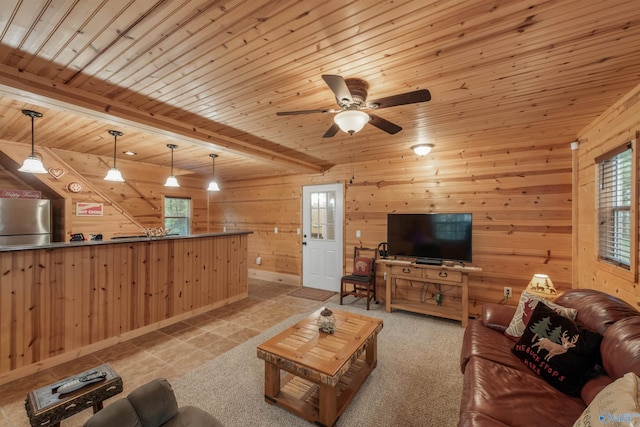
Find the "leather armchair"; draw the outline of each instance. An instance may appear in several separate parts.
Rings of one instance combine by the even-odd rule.
[[[202,427],[219,427],[223,425],[215,418],[200,408],[189,406],[178,407],[177,401],[172,388],[166,379],[159,378],[152,381],[132,391],[126,398],[122,398],[108,405],[103,409],[95,414],[85,422],[84,427],[183,427],[187,426]]]

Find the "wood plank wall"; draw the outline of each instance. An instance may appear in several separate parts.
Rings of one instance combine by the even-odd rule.
[[[483,274],[470,276],[470,312],[478,315],[484,302],[501,302],[504,286],[513,287],[512,305],[535,272],[548,273],[559,288],[571,288],[571,258],[572,156],[568,140],[549,145],[537,143],[524,136],[520,141],[501,141],[475,149],[468,149],[463,142],[456,146],[436,146],[428,157],[416,157],[407,146],[407,156],[335,167],[323,174],[285,176],[221,183],[223,191],[212,196],[204,190],[207,177],[181,176],[181,188],[169,190],[162,186],[168,172],[160,168],[124,161],[117,163],[127,179],[124,184],[105,183],[102,179],[107,168],[97,158],[56,150],[56,155],[145,226],[157,227],[162,225],[162,196],[166,194],[192,197],[194,209],[194,232],[250,230],[248,253],[250,274],[256,277],[297,285],[301,284],[302,261],[301,238],[296,229],[301,227],[301,193],[304,185],[345,181],[345,267],[349,272],[353,245],[376,246],[386,239],[386,217],[387,213],[469,212],[473,214],[474,264],[483,269]],[[257,256],[262,258],[261,266],[254,263]],[[361,230],[361,239],[356,239],[355,230]],[[367,144],[358,140],[356,134],[354,144]]]
[[[509,143],[499,143],[476,150],[452,147],[437,147],[427,158],[420,158],[408,153],[406,157],[337,167],[322,175],[281,177],[277,178],[227,183],[217,203],[226,225],[255,231],[250,240],[248,259],[253,272],[263,272],[273,278],[273,272],[281,274],[284,282],[291,277],[301,277],[301,237],[295,231],[300,226],[302,185],[345,181],[345,264],[350,265],[353,245],[374,247],[386,239],[386,214],[392,212],[408,213],[433,212],[473,212],[473,264],[483,268],[483,274],[470,276],[470,311],[478,315],[482,302],[501,302],[504,286],[512,287],[515,295],[509,303],[514,303],[535,272],[549,273],[557,287],[571,288],[571,152],[569,142],[553,145],[541,145],[529,140]],[[255,265],[254,260],[259,255],[262,260],[261,266]],[[361,230],[361,239],[356,239],[355,230]],[[279,228],[279,234],[272,233],[275,226]]]
[[[597,187],[596,183],[597,171],[595,160],[601,154],[635,139],[640,131],[640,84],[622,98],[582,131],[579,138],[580,146],[575,153],[578,171],[574,177],[578,200],[575,205],[577,221],[576,232],[577,247],[574,252],[575,266],[575,287],[582,288],[598,289],[621,298],[640,309],[640,290],[637,277],[633,277],[617,267],[611,267],[598,261],[597,252],[597,225],[596,208]],[[635,156],[638,156],[637,149],[639,141],[637,141]],[[640,256],[636,270],[640,269]]]
[[[228,235],[115,243],[70,245],[58,248],[0,252],[0,370],[0,383],[5,383],[34,372],[166,325],[246,297],[248,293],[247,276],[247,258],[248,234],[226,234]]]

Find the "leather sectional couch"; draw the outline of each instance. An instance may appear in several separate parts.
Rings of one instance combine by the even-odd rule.
[[[496,304],[486,304],[483,308],[482,318],[471,321],[465,331],[460,360],[461,369],[464,375],[459,426],[572,426],[599,392],[629,371],[640,376],[640,312],[622,300],[598,291],[577,289],[565,292],[554,301],[557,305],[578,310],[574,322],[601,335],[595,368],[589,372],[577,395],[573,396],[561,392],[527,366],[512,351],[516,342],[503,334],[516,312],[516,307]]]

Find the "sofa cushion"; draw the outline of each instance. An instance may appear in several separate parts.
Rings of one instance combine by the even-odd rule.
[[[127,396],[140,419],[142,427],[159,427],[178,414],[178,405],[172,388],[166,379],[158,378],[137,388]]]
[[[572,319],[576,319],[577,310],[572,308],[567,308],[544,299],[526,291],[523,291],[520,298],[516,311],[504,334],[514,341],[517,341],[523,333],[533,311],[539,303],[543,303],[565,317]]]
[[[600,291],[588,289],[573,289],[556,298],[555,302],[560,305],[571,308],[575,308],[577,311],[576,321],[593,331],[603,334],[609,326],[621,319],[633,316],[639,316],[640,314],[634,307],[616,297],[604,293]]]
[[[466,364],[471,357],[481,357],[499,363],[506,365],[518,370],[527,370],[522,363],[511,351],[514,343],[500,331],[491,328],[485,327],[483,322],[478,319],[470,320],[465,330],[462,345],[460,360],[461,371],[464,373]]]
[[[127,398],[121,398],[109,404],[101,410],[93,415],[84,423],[84,427],[114,427],[116,419],[117,421],[117,427],[142,427],[137,414]]]
[[[587,380],[599,358],[599,349],[602,336],[583,327],[572,320],[558,314],[552,309],[543,304],[538,303],[521,338],[513,348],[514,354],[521,359],[526,366],[561,391],[573,396],[579,396],[581,388]]]
[[[583,412],[579,419],[575,422],[574,427],[581,427],[592,426],[595,420],[599,420],[602,425],[628,426],[632,427],[637,426],[640,421],[640,395],[639,384],[640,380],[635,373],[630,372],[604,388]]]
[[[581,414],[586,407],[581,399],[567,396],[527,369],[519,370],[479,357],[473,357],[468,363],[464,374],[459,426],[491,427],[505,425],[516,427],[521,426],[570,426]]]

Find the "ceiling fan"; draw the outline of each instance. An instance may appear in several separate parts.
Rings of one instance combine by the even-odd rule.
[[[323,138],[327,138],[335,136],[339,129],[347,133],[352,134],[361,130],[367,122],[390,134],[398,133],[402,128],[394,123],[373,114],[364,112],[363,110],[372,110],[428,101],[432,98],[428,90],[423,89],[369,101],[366,100],[369,86],[367,82],[361,79],[353,78],[345,79],[338,75],[322,75],[323,79],[335,95],[337,103],[340,109],[316,110],[304,110],[275,113],[279,116],[321,113],[337,113],[334,119],[334,124],[324,133]]]

